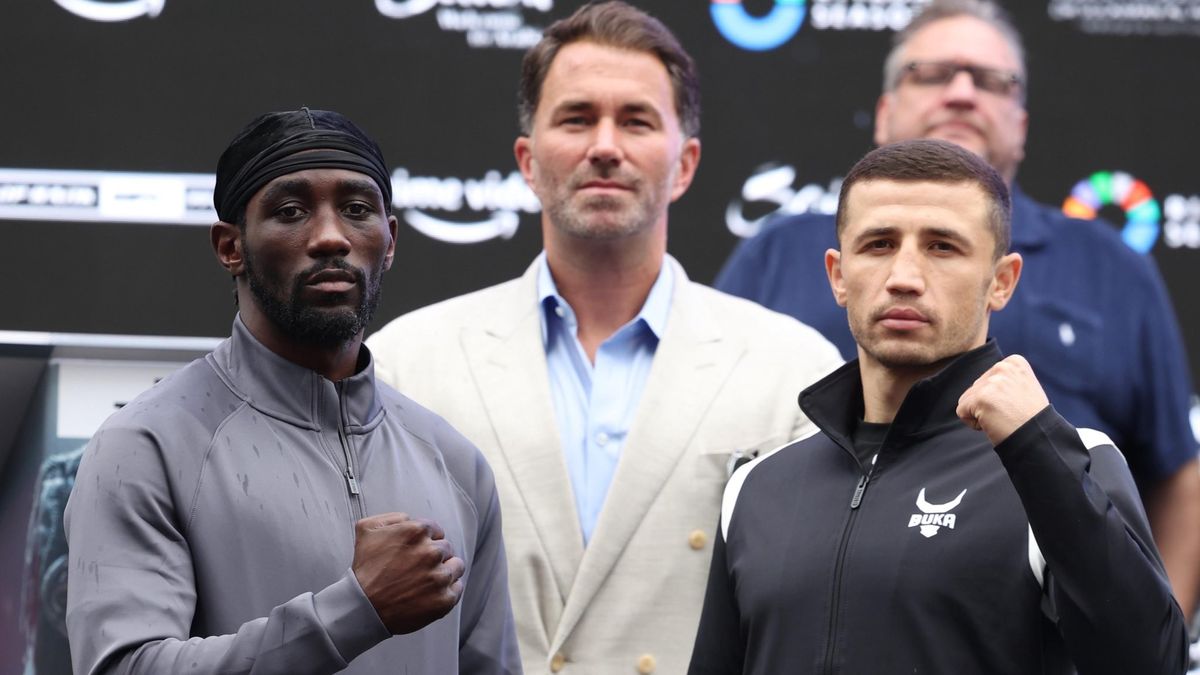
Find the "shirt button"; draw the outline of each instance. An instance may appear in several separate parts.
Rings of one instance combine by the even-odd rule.
[[[596,443],[600,446],[605,446],[609,440],[609,436],[605,432],[601,431],[596,434],[595,439]]]
[[[553,655],[550,664],[551,671],[556,673],[562,670],[566,662],[566,657],[560,652]]]
[[[656,660],[654,656],[650,654],[643,654],[638,659],[636,665],[637,672],[643,675],[649,675],[655,671],[656,667]]]
[[[564,308],[560,305],[555,305],[554,311],[557,316],[561,318],[565,317],[566,313]]]
[[[694,550],[699,550],[703,549],[707,541],[707,534],[702,530],[698,529],[691,532],[688,537],[688,545]]]
[[[1071,324],[1066,322],[1059,325],[1059,334],[1060,340],[1064,346],[1070,347],[1076,342],[1076,335]]]

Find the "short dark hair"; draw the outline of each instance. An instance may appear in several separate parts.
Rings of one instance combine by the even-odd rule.
[[[607,46],[654,54],[663,64],[671,81],[676,111],[685,137],[697,137],[700,130],[700,98],[698,74],[694,62],[671,31],[657,19],[620,0],[588,3],[568,17],[555,22],[544,30],[542,39],[527,51],[523,59],[518,95],[518,115],[522,134],[529,135],[532,131],[534,114],[539,103],[543,83],[554,59],[562,47],[573,42],[588,41]]]
[[[1019,98],[1024,104],[1027,81],[1024,49],[1020,35],[1010,18],[1003,8],[990,0],[934,0],[918,13],[907,26],[893,35],[892,46],[884,62],[883,91],[892,91],[897,87],[903,74],[904,63],[900,61],[903,48],[915,33],[938,21],[960,17],[974,18],[987,24],[998,32],[1010,46],[1020,66],[1021,84]]]
[[[874,180],[885,180],[902,182],[971,183],[980,187],[988,201],[988,225],[994,235],[995,245],[994,258],[998,258],[1009,250],[1011,243],[1011,203],[1009,191],[1003,179],[989,164],[979,157],[955,144],[943,140],[915,139],[881,146],[867,154],[854,165],[844,179],[841,186],[835,224],[839,238],[846,224],[847,197],[854,184]]]

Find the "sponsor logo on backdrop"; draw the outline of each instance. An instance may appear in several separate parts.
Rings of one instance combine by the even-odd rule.
[[[774,49],[786,43],[798,33],[807,17],[813,29],[840,31],[870,31],[899,30],[907,26],[915,13],[928,4],[929,0],[776,0],[764,15],[752,15],[744,6],[742,0],[710,0],[710,15],[719,33],[734,45],[750,51],[764,51]]]
[[[540,204],[518,171],[512,171],[505,176],[498,170],[487,171],[482,178],[437,177],[411,175],[407,169],[397,167],[392,174],[393,206],[402,220],[414,229],[431,238],[450,243],[463,244],[477,243],[497,238],[510,239],[518,229],[521,212],[535,213],[540,211]]]
[[[75,15],[94,21],[109,22],[129,21],[144,16],[151,18],[157,17],[161,12],[165,4],[165,0],[118,0],[114,1],[94,0],[53,0],[56,4]]]
[[[774,49],[791,39],[799,29],[805,16],[805,0],[776,0],[770,11],[764,16],[753,16],[746,11],[741,0],[711,0],[710,12],[715,25],[722,36],[734,44],[746,50],[759,51]]]
[[[219,219],[212,204],[215,175],[211,174],[151,173],[0,168],[0,220],[139,223],[208,226]],[[438,177],[414,175],[403,167],[392,171],[393,206],[398,217],[418,232],[444,242],[462,244],[512,237],[518,228],[521,213],[539,213],[540,204],[519,173],[488,170],[479,178]]]
[[[1167,247],[1175,249],[1181,248],[1200,249],[1200,195],[1168,194],[1163,201],[1163,211],[1164,221],[1162,234],[1163,242]]]
[[[525,50],[537,43],[544,27],[527,23],[527,12],[548,13],[553,7],[553,0],[376,0],[375,5],[380,14],[391,19],[406,20],[433,12],[438,28],[443,32],[463,34],[470,48],[500,48]]]
[[[1115,206],[1123,211],[1126,221],[1122,229],[1122,238],[1132,248],[1143,253],[1148,253],[1159,240],[1169,249],[1200,249],[1200,194],[1169,193],[1159,202],[1147,184],[1126,172],[1119,171],[1095,173],[1076,184],[1063,204],[1062,210],[1066,215],[1088,219],[1096,218],[1104,206]]]
[[[1125,171],[1101,171],[1078,182],[1061,208],[1067,216],[1088,219],[1097,218],[1102,208],[1112,206],[1123,211],[1125,219],[1121,232],[1123,240],[1133,249],[1143,253],[1149,252],[1160,239],[1170,249],[1200,249],[1200,194],[1168,194],[1159,202],[1147,184]],[[835,214],[842,177],[833,177],[825,184],[812,182],[797,186],[797,171],[792,165],[767,164],[758,168],[743,184],[740,195],[729,202],[724,212],[727,229],[736,236],[746,238],[756,235],[769,218],[803,213]]]
[[[1047,11],[1049,18],[1056,21],[1073,23],[1081,32],[1093,34],[1126,35],[1185,35],[1200,36],[1200,0],[1050,0]]]
[[[0,219],[65,221],[134,222],[209,225],[218,219],[211,201],[215,177],[211,174],[151,173],[0,168]]]
[[[1148,253],[1158,239],[1160,228],[1161,209],[1149,187],[1142,181],[1125,172],[1119,171],[1114,172],[1100,171],[1077,183],[1063,204],[1062,211],[1069,216],[1086,219],[1094,219],[1102,207],[1110,205],[1120,206],[1127,218],[1122,231],[1122,238],[1131,248],[1142,253]]]
[[[1118,171],[1102,171],[1093,174],[1075,185],[1070,195],[1064,202],[1062,209],[1066,215],[1088,219],[1096,218],[1104,206],[1115,206],[1123,211],[1126,221],[1122,229],[1122,238],[1132,248],[1143,253],[1149,252],[1160,239],[1168,249],[1200,249],[1200,194],[1189,195],[1177,193],[1168,194],[1159,202],[1147,184],[1126,172]]]
[[[842,177],[835,177],[825,185],[810,183],[795,188],[796,169],[789,165],[768,164],[757,169],[743,184],[740,197],[732,199],[726,208],[725,217],[727,226],[730,232],[739,237],[751,237],[758,233],[766,220],[771,217],[809,212],[828,214],[835,214]],[[757,215],[748,215],[748,211]]]

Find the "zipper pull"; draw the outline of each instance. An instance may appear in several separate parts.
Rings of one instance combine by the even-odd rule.
[[[346,477],[349,489],[352,495],[360,495],[360,492],[358,483],[354,476],[347,470]]]
[[[851,509],[857,509],[861,502],[866,488],[869,481],[869,474],[863,474],[858,483],[855,489],[850,506]]]

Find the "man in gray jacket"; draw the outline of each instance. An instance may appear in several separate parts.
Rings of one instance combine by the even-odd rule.
[[[214,201],[220,218],[210,235],[217,258],[234,278],[239,311],[231,337],[210,354],[175,373],[115,414],[99,429],[85,453],[65,517],[70,551],[67,623],[76,673],[519,673],[497,499],[491,471],[474,446],[438,417],[375,379],[371,354],[360,342],[377,301],[381,274],[392,264],[397,219],[389,215],[390,181],[379,147],[338,113],[305,110],[261,115],[237,136],[219,161]]]

